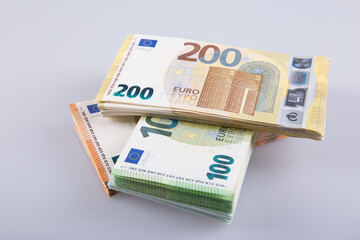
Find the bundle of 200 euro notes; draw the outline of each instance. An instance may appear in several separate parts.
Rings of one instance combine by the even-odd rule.
[[[121,48],[96,98],[99,103],[99,107],[105,116],[128,115],[141,115],[145,114],[162,117],[174,117],[179,119],[231,126],[254,130],[283,134],[288,136],[309,138],[320,140],[324,137],[326,99],[329,62],[327,57],[304,57],[242,48],[191,40],[141,35],[128,35]]]
[[[97,171],[106,192],[109,196],[117,191],[126,192],[164,203],[211,216],[224,221],[231,222],[248,161],[255,141],[256,130],[260,130],[255,145],[259,145],[282,138],[278,133],[292,136],[322,139],[324,133],[328,59],[323,57],[298,57],[289,55],[232,47],[189,40],[139,35],[128,35],[97,96],[97,100],[70,105],[77,131]],[[133,116],[151,115],[142,117],[138,120]]]

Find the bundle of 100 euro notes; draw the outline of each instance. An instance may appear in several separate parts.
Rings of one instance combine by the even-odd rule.
[[[254,131],[237,129],[177,120],[149,117],[138,118],[133,116],[107,117],[102,116],[94,100],[70,104],[70,108],[73,118],[75,128],[94,166],[105,192],[110,196],[119,191],[126,192],[164,203],[207,215],[227,222],[231,221],[256,135]],[[256,138],[255,147],[282,138],[285,136],[269,133],[259,133]]]
[[[106,192],[109,196],[119,191],[130,193],[170,205],[201,213],[227,222],[231,222],[248,161],[253,147],[282,138],[286,135],[321,140],[324,134],[327,81],[329,60],[324,57],[304,57],[231,47],[223,45],[189,40],[141,35],[128,35],[105,80],[97,96],[97,101],[89,101],[70,105],[76,129],[92,161]],[[144,116],[139,119],[133,116]]]

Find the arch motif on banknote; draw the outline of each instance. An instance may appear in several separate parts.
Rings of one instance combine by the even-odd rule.
[[[271,113],[274,112],[274,108],[280,77],[280,72],[278,68],[272,64],[267,62],[259,61],[249,62],[244,64],[240,66],[238,70],[240,71],[257,74],[261,74],[263,77],[262,84],[256,108],[256,111],[263,112],[267,112]]]

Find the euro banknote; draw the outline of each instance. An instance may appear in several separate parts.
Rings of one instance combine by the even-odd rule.
[[[324,135],[329,62],[329,58],[318,56],[302,56],[236,47],[194,40],[135,34],[127,36],[97,95],[100,109],[105,116],[126,115],[130,113],[136,115],[149,115],[163,117],[173,117],[179,119],[215,124],[220,124],[254,130],[277,133],[295,137],[301,137],[322,140]]]
[[[136,125],[138,118],[134,117],[104,117],[100,114],[100,110],[97,106],[97,102],[93,100],[69,104],[74,123],[74,126],[82,143],[88,154],[99,178],[102,186],[108,196],[114,195],[116,193],[108,189],[107,183],[117,157],[122,150]]]
[[[108,188],[107,184],[113,168],[138,121],[139,117],[126,116],[116,117],[105,117],[101,114],[96,101],[93,100],[69,104],[74,123],[75,129],[89,157],[100,180],[102,186],[108,196],[113,196],[116,192]],[[259,146],[285,137],[286,136],[276,134],[259,132],[256,139],[255,146]],[[216,135],[219,141],[225,141],[226,132],[221,132]]]
[[[112,189],[129,193],[207,215],[226,222],[231,222],[256,136],[256,131],[246,130],[170,119],[142,116],[115,164],[108,186]],[[225,133],[222,141],[218,141],[218,135]]]

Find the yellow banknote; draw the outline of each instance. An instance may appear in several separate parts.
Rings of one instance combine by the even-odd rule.
[[[325,115],[329,60],[325,57],[313,56],[301,56],[249,49],[186,39],[141,35],[136,34],[127,36],[97,96],[97,100],[104,115],[124,115],[128,112],[146,114],[219,124],[223,124],[250,129],[283,134],[296,137],[303,137],[321,140],[324,135]]]

